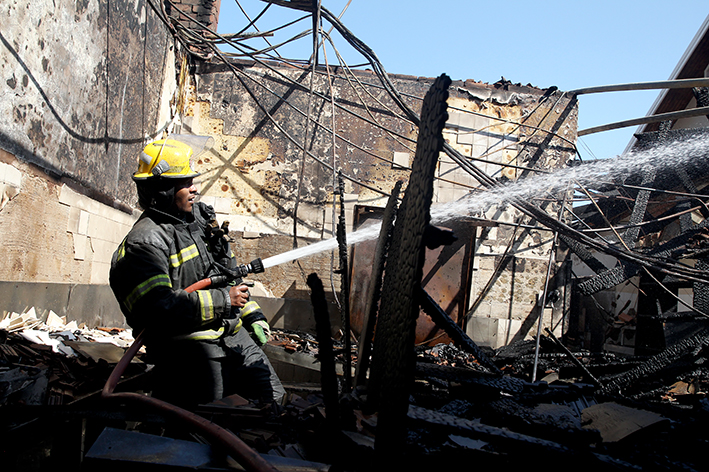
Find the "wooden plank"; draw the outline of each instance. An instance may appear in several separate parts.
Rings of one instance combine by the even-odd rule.
[[[582,423],[584,428],[591,429],[595,429],[599,431],[604,442],[616,442],[625,438],[638,431],[663,423],[669,423],[669,420],[652,412],[630,408],[614,403],[604,403],[591,406],[582,411]]]

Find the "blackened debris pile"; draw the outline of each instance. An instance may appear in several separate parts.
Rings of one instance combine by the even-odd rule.
[[[418,354],[415,394],[411,398],[409,417],[420,430],[412,436],[425,443],[427,451],[444,453],[445,457],[475,457],[476,461],[487,460],[491,466],[503,464],[522,466],[535,456],[519,457],[522,450],[552,459],[574,458],[574,467],[586,470],[611,465],[617,470],[702,470],[702,451],[707,445],[706,435],[697,433],[709,417],[709,402],[706,398],[709,382],[706,362],[709,349],[700,336],[695,340],[689,339],[654,356],[623,357],[612,353],[561,353],[554,339],[541,337],[537,355],[534,341],[519,342],[498,350],[489,356],[504,374],[500,377],[491,374],[453,346],[438,346],[421,350]],[[531,381],[535,364],[537,381]],[[562,460],[556,465],[566,468]]]
[[[701,336],[670,347],[658,355],[625,357],[613,353],[561,352],[555,340],[542,336],[537,354],[535,342],[526,341],[486,353],[503,374],[494,373],[477,362],[474,356],[450,343],[417,348],[416,370],[408,405],[406,454],[400,466],[414,468],[454,465],[464,463],[495,467],[523,467],[531,461],[544,461],[546,468],[593,470],[610,467],[616,470],[702,470],[707,437],[699,432],[709,418],[707,359],[709,351]],[[311,463],[309,470],[369,471],[377,466],[375,447],[378,414],[369,408],[365,387],[341,391],[338,406],[341,419],[337,431],[327,421],[324,397],[317,386],[288,384],[288,401],[280,411],[272,411],[240,399],[203,406],[199,413],[237,433],[247,444],[263,454]],[[105,414],[116,415],[109,406],[94,399],[110,370],[112,363],[81,354],[72,357],[37,344],[15,333],[4,333],[0,343],[0,371],[6,375],[18,369],[26,375],[45,378],[49,394],[36,401],[46,406],[89,405]],[[311,355],[318,364],[318,343],[312,336],[302,333],[278,331],[270,346]],[[132,410],[120,422],[122,428],[171,436],[170,424]],[[20,389],[4,388],[3,411],[28,405],[27,396]],[[3,423],[4,433],[21,431],[26,426],[6,419]],[[145,371],[146,365],[137,362],[133,372]],[[531,381],[535,364],[537,381]]]

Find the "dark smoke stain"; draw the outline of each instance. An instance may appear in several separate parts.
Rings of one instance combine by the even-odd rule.
[[[28,136],[33,143],[34,143],[36,147],[44,147],[45,135],[42,128],[42,124],[41,120],[31,120],[31,125],[28,131]]]
[[[15,107],[13,110],[14,121],[17,123],[24,123],[26,116],[26,107],[22,105]]]

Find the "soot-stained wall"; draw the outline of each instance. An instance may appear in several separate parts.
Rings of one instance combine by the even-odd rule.
[[[106,295],[110,257],[135,220],[135,187],[130,177],[136,166],[136,157],[146,140],[154,138],[170,119],[170,104],[176,88],[175,41],[147,0],[52,1],[40,0],[31,2],[10,0],[0,3],[3,25],[0,32],[0,113],[4,118],[0,124],[0,230],[3,242],[0,246],[0,282],[0,299],[16,301],[15,305],[0,306],[0,312],[33,307],[41,314],[52,310],[71,319],[98,325],[120,325],[123,318],[114,300]],[[76,305],[78,291],[86,299],[102,302]],[[65,298],[43,296],[49,293],[68,293]],[[17,299],[17,294],[35,294],[25,299]]]
[[[0,112],[6,118],[0,128],[0,147],[24,162],[34,164],[55,178],[62,178],[82,187],[104,202],[128,205],[134,202],[134,188],[130,178],[135,166],[135,156],[147,137],[155,135],[162,124],[159,119],[165,73],[175,68],[170,50],[173,43],[165,27],[145,0],[54,2],[43,0],[32,2],[10,0],[0,5],[0,13],[4,19],[0,40],[0,70],[2,74]]]

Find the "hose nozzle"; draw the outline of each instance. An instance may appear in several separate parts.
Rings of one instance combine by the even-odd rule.
[[[251,273],[260,273],[264,272],[265,269],[261,258],[259,258],[252,260],[248,265],[247,263],[248,272]]]
[[[264,272],[264,266],[262,260],[258,258],[247,264],[242,264],[237,267],[235,271],[238,277],[246,277],[250,273],[260,273]]]

